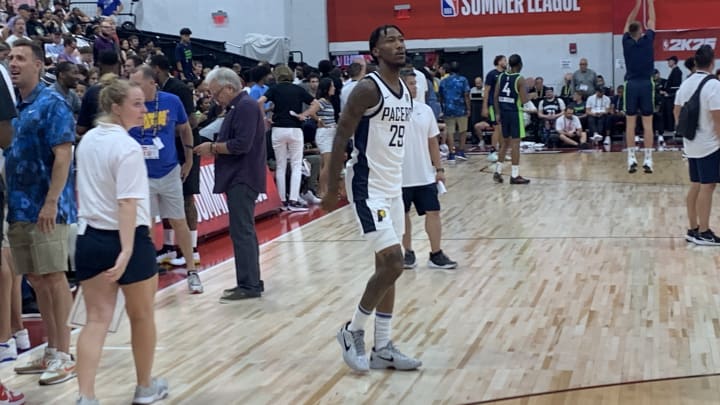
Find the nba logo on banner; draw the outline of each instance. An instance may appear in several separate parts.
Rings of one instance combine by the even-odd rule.
[[[455,17],[459,15],[459,0],[440,0],[441,4],[441,15],[444,17]]]

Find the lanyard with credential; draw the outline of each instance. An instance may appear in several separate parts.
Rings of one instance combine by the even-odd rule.
[[[153,128],[153,132],[152,139],[154,140],[157,135],[159,128],[159,91],[156,91],[156,94],[154,102],[154,107]],[[145,131],[143,131],[143,145],[145,142]]]

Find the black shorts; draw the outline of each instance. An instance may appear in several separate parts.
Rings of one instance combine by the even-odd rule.
[[[720,183],[720,150],[719,150],[703,158],[688,158],[689,174],[692,183],[711,184]]]
[[[187,178],[183,184],[183,195],[186,196],[200,194],[200,156],[193,154],[193,166]],[[180,137],[176,137],[175,145],[177,150],[178,160],[181,166],[185,161],[185,156],[184,154],[186,149]],[[193,137],[194,147],[200,144],[199,130],[197,128],[193,130]]]
[[[487,120],[490,125],[494,127],[495,126],[498,124],[496,119],[496,115],[494,110],[494,106],[488,106],[488,120]]]
[[[654,106],[655,86],[654,81],[650,78],[639,80],[640,79],[629,80],[626,82],[624,95],[625,101],[625,111],[627,116],[634,116],[638,114],[639,111],[642,116],[651,116],[654,112]]]
[[[505,138],[520,139],[525,137],[525,130],[523,113],[515,111],[503,111],[500,117],[502,129],[502,136]]]
[[[88,226],[83,235],[78,235],[77,239],[75,257],[77,281],[82,281],[90,279],[113,267],[121,248],[119,231],[103,230],[96,229]],[[149,234],[149,228],[145,226],[138,226],[135,231],[133,253],[124,274],[117,282],[122,285],[126,285],[146,280],[158,273],[155,248]]]
[[[402,189],[403,193],[403,200],[405,213],[409,213],[413,203],[419,216],[423,216],[426,212],[439,211],[440,207],[438,196],[437,183],[433,183],[423,186],[405,187]]]

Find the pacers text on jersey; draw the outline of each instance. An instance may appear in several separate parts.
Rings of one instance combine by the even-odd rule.
[[[582,0],[461,0],[460,14],[466,16],[470,15],[503,14],[538,13],[573,12],[580,12],[581,8],[579,2]]]
[[[399,121],[406,122],[410,120],[410,114],[413,108],[407,107],[384,107],[382,113],[381,120],[386,121]]]

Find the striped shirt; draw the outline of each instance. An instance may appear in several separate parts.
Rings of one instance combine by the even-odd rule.
[[[323,122],[324,127],[332,127],[336,126],[334,107],[330,102],[323,98],[319,100],[321,108],[317,113],[318,118]]]

